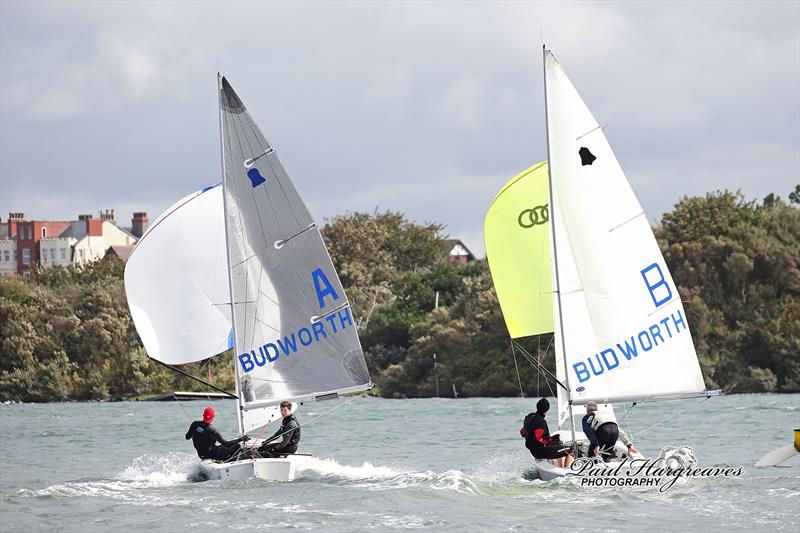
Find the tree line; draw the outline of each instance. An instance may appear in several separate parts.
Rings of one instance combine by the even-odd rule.
[[[552,333],[520,340],[529,357],[511,347],[485,259],[462,265],[449,262],[443,225],[417,224],[398,212],[369,213],[351,213],[333,218],[321,230],[350,301],[377,394],[387,397],[474,396],[508,396],[550,394],[552,385],[538,375],[528,358],[541,360],[545,367],[554,372]],[[685,306],[706,384],[732,392],[800,392],[800,184],[785,201],[773,193],[760,202],[727,191],[681,199],[653,230]],[[128,310],[123,284],[124,265],[118,258],[110,257],[91,263],[38,269],[30,279],[0,278],[0,401],[102,400],[145,397],[171,390],[202,390],[202,386],[149,360],[137,335]],[[233,389],[233,358],[225,354],[183,369],[229,391]]]

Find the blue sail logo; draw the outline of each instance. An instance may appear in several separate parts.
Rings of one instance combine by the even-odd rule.
[[[266,179],[262,176],[257,168],[253,168],[247,171],[247,176],[250,178],[252,187],[254,188],[261,184],[266,182]]]

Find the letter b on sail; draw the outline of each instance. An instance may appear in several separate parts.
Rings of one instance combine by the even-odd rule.
[[[653,263],[641,271],[642,276],[656,307],[658,307],[670,301],[672,297],[672,292],[664,277],[663,273],[660,267],[657,263]]]
[[[325,308],[325,296],[331,296],[334,301],[338,299],[338,295],[321,268],[318,268],[312,272],[312,277],[316,292],[320,309]]]

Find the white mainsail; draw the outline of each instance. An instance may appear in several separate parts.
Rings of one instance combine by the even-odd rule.
[[[124,280],[131,316],[149,357],[167,364],[183,364],[203,360],[216,355],[232,347],[230,305],[222,199],[222,188],[220,184],[188,195],[166,210],[148,229],[137,243],[126,264]]]
[[[149,356],[168,365],[197,362],[234,348],[240,433],[257,428],[277,418],[279,402],[334,398],[339,393],[363,391],[372,387],[349,303],[317,227],[272,148],[252,120],[241,101],[225,79],[219,78],[220,120],[223,161],[223,183],[186,196],[158,218],[140,240],[126,265],[125,285],[133,320]]]
[[[235,338],[237,385],[244,413],[277,404],[284,400],[297,401],[332,397],[339,393],[367,390],[372,386],[356,330],[351,308],[317,227],[272,147],[250,116],[241,100],[223,76],[220,80],[220,116],[223,159],[225,211]]]
[[[560,295],[555,301],[556,343],[558,377],[569,383],[570,393],[559,399],[559,412],[571,401],[580,405],[589,400],[613,402],[692,396],[706,391],[680,297],[643,211],[614,155],[601,128],[550,51],[545,49],[546,110],[556,255],[554,279],[558,279]],[[564,347],[558,327],[563,329]]]

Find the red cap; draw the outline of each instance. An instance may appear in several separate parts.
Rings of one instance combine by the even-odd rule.
[[[213,420],[215,416],[215,412],[213,408],[211,407],[206,407],[203,413],[203,421],[209,423]]]

